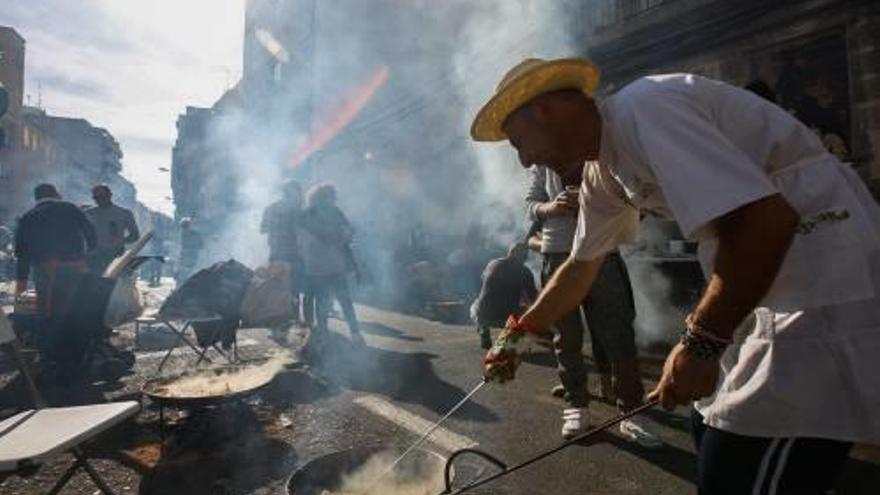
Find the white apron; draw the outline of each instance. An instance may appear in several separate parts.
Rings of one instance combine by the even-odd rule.
[[[880,208],[852,169],[829,154],[801,161],[769,175],[776,186],[801,216],[800,225],[775,282],[751,318],[735,335],[733,343],[722,358],[722,374],[716,394],[695,404],[710,426],[744,435],[767,437],[812,437],[880,443],[880,225]],[[718,240],[708,233],[700,241],[700,259],[706,274],[711,272]]]

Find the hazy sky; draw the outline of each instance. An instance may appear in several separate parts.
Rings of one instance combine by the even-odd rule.
[[[0,24],[14,27],[26,40],[26,92],[31,105],[37,105],[39,93],[43,107],[52,115],[87,118],[93,125],[107,128],[120,142],[124,153],[122,173],[136,184],[139,199],[150,207],[168,213],[172,212],[170,174],[158,171],[159,167],[170,168],[172,147],[176,134],[175,120],[187,105],[209,106],[240,76],[245,0],[0,0]]]

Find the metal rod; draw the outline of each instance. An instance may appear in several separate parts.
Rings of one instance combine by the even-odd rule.
[[[459,495],[523,468],[560,451],[574,444],[578,443],[623,421],[639,414],[655,406],[659,403],[659,399],[655,399],[629,411],[614,417],[587,431],[565,442],[554,448],[521,463],[510,467],[493,475],[473,483],[453,492],[447,495]]]
[[[408,448],[390,465],[382,472],[364,493],[369,493],[387,476],[397,467],[404,458],[428,439],[430,435],[440,427],[440,425],[459,409],[488,382],[484,380],[478,384],[462,399],[446,413],[443,417],[424,432],[421,437]]]

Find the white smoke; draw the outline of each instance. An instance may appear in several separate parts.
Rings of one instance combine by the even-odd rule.
[[[469,8],[471,13],[459,38],[462,43],[454,58],[454,80],[461,98],[463,112],[461,126],[467,132],[476,113],[492,94],[506,71],[528,58],[563,58],[577,55],[578,47],[566,27],[571,12],[565,2],[550,2],[534,0],[495,0],[480,2],[455,2],[459,8]],[[485,225],[496,228],[507,224],[512,214],[522,226],[524,213],[523,200],[528,183],[525,172],[512,148],[506,142],[497,144],[468,143],[481,173],[487,198],[503,208],[487,218]],[[504,243],[510,242],[512,232],[495,232],[504,237]]]

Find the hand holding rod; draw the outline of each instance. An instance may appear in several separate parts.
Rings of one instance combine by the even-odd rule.
[[[451,487],[448,482],[446,489],[441,495],[458,495],[469,491],[534,463],[603,431],[623,421],[646,411],[659,403],[659,399],[654,399],[636,408],[612,418],[589,430],[555,447],[519,464],[507,468],[493,475],[477,481],[459,489],[453,492],[449,491]],[[457,457],[455,452],[450,457],[448,462]]]

